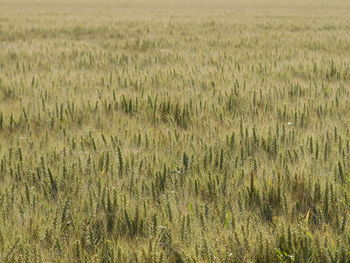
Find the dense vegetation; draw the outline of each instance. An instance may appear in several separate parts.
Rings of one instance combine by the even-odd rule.
[[[15,1],[0,4],[0,262],[340,262],[350,262],[350,171],[350,26],[349,1],[279,1],[275,0],[218,2],[214,1],[82,1]]]

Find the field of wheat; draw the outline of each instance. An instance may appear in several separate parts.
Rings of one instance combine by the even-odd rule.
[[[102,0],[28,0],[0,1],[0,262],[159,262],[325,262],[350,263],[350,56],[350,2],[317,0],[231,0],[178,0]]]

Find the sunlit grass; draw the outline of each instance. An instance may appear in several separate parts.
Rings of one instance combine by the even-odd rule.
[[[350,228],[348,222],[350,203],[350,149],[349,110],[350,52],[348,1],[304,1],[191,1],[183,2],[163,1],[82,1],[71,3],[67,1],[30,1],[0,2],[0,262],[350,262]]]

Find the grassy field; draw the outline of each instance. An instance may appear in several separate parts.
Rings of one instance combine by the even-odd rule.
[[[350,262],[350,1],[300,0],[195,1],[155,0],[136,1],[0,0],[0,262],[7,262],[236,262]]]

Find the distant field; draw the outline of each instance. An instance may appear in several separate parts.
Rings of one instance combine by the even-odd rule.
[[[220,262],[319,262],[350,263],[350,1],[300,0],[181,1],[169,0],[124,1],[0,0],[0,262]]]

